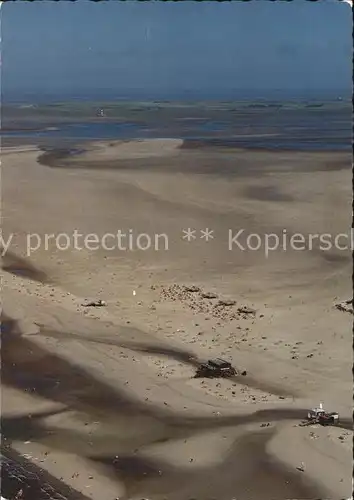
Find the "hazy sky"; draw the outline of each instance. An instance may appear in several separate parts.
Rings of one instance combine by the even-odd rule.
[[[318,90],[351,89],[352,29],[350,6],[336,0],[315,2],[296,0],[289,2],[272,2],[265,0],[246,2],[143,2],[121,2],[113,0],[105,3],[97,3],[80,0],[76,2],[11,2],[2,5],[2,89],[5,96],[15,93],[19,96],[29,93],[92,94],[106,93],[117,97],[129,94],[163,96],[189,91],[204,96],[224,96],[245,91],[277,89],[310,93]]]

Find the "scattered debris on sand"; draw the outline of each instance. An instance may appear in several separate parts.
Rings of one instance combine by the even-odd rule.
[[[335,308],[343,312],[348,312],[352,314],[353,314],[353,299],[348,299],[350,300],[343,301],[334,305]]]
[[[256,314],[256,310],[247,306],[243,306],[237,309],[237,310],[239,314],[252,315],[254,316]]]
[[[301,472],[304,472],[305,470],[305,466],[303,462],[301,462],[301,465],[295,468]]]
[[[82,306],[87,307],[102,307],[107,305],[105,301],[100,299],[96,301],[92,301],[82,304]]]
[[[192,286],[186,286],[185,289],[187,292],[193,293],[196,293],[201,292],[201,289],[198,287],[194,285],[190,285]]]
[[[212,292],[204,292],[202,293],[201,294],[202,298],[209,299],[217,299],[218,297],[218,295],[216,293]]]
[[[224,300],[219,300],[217,304],[216,303],[216,307],[228,307],[233,306],[237,303],[236,302],[235,300],[226,299],[222,299]]]
[[[188,286],[174,284],[166,288],[162,286],[161,289],[160,296],[162,300],[169,300],[181,302],[182,304],[195,311],[224,321],[230,321],[241,318],[246,319],[251,316],[255,316],[256,312],[255,310],[247,306],[239,306],[235,311],[236,300],[225,298],[218,298],[216,293],[208,291],[204,291],[196,285]],[[218,299],[216,303],[214,299]]]

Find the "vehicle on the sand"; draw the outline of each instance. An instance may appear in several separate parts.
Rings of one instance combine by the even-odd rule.
[[[195,375],[195,378],[217,378],[222,377],[226,378],[234,376],[237,374],[236,370],[231,364],[231,363],[220,358],[217,358],[213,360],[209,360],[205,363],[203,363],[199,366]]]
[[[339,420],[339,414],[336,412],[328,412],[323,409],[323,405],[324,404],[320,403],[319,407],[314,408],[309,411],[307,417],[309,423],[317,423],[323,425],[336,425]]]
[[[324,404],[320,403],[319,407],[316,407],[308,411],[307,418],[310,420],[316,418],[320,415],[324,413],[323,405]]]
[[[338,424],[339,420],[339,416],[337,412],[332,412],[330,413],[324,412],[324,414],[320,415],[318,418],[319,423],[322,425],[334,425]]]

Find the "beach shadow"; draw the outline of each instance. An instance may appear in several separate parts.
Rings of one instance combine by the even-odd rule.
[[[1,259],[1,268],[5,271],[10,273],[16,276],[29,279],[37,282],[45,284],[49,284],[50,282],[49,278],[45,272],[39,269],[32,264],[24,258],[18,256],[11,252],[6,252],[4,256]]]
[[[155,428],[160,424],[164,429],[164,436],[168,428],[172,438],[177,430],[181,431],[214,428],[221,426],[236,425],[253,421],[261,421],[272,418],[278,420],[289,418],[294,419],[304,416],[305,409],[275,410],[266,410],[246,415],[241,415],[229,417],[186,417],[135,399],[127,390],[111,387],[96,378],[85,370],[54,354],[50,353],[28,338],[14,335],[9,330],[6,335],[2,335],[2,383],[64,405],[74,410],[86,412],[91,415],[99,416],[104,421],[109,418],[125,417],[128,425],[141,425],[141,419],[146,420],[146,424]],[[139,417],[137,421],[129,420],[133,417]]]
[[[268,419],[278,420],[302,418],[307,409],[291,409],[263,410],[247,415],[239,415],[228,417],[185,417],[134,399],[128,392],[118,388],[114,389],[94,377],[85,370],[56,355],[49,352],[27,338],[8,334],[2,338],[2,383],[26,391],[67,406],[78,411],[84,411],[94,415],[99,415],[105,420],[109,414],[115,416],[122,415],[127,417],[140,416],[152,418],[176,429],[178,426],[185,429],[205,429],[253,422],[261,422]]]
[[[209,493],[219,500],[229,500],[230,494],[239,491],[241,500],[256,499],[261,489],[254,490],[254,474],[261,474],[263,487],[270,488],[265,499],[274,500],[286,498],[315,498],[292,479],[283,479],[284,473],[272,465],[267,465],[268,461],[257,447],[259,437],[255,436],[250,453],[248,446],[238,443],[234,451],[237,455],[229,455],[223,464],[198,470],[196,474],[182,468],[172,467],[164,461],[154,462],[139,458],[133,452],[156,443],[167,443],[171,440],[186,438],[206,431],[255,423],[302,419],[308,409],[283,408],[263,410],[247,414],[227,416],[187,416],[137,400],[134,396],[118,387],[112,388],[85,370],[54,354],[50,353],[28,338],[11,333],[11,325],[16,324],[11,318],[7,318],[7,332],[2,337],[2,380],[4,384],[64,405],[64,409],[39,413],[32,418],[28,416],[4,417],[2,426],[4,436],[8,441],[29,439],[51,444],[53,448],[85,456],[106,466],[108,474],[124,480],[130,493],[134,491],[150,498],[162,499],[164,494],[168,494],[169,500],[181,500],[195,497],[199,500],[212,498]],[[85,414],[111,429],[105,436],[91,435],[89,439],[100,456],[94,456],[88,452],[87,439],[83,433],[66,429],[61,429],[43,423],[44,418],[62,412],[65,408]],[[241,472],[246,456],[253,457],[246,472]],[[213,492],[205,486],[209,481],[213,485]],[[267,476],[274,478],[268,485]],[[277,489],[284,482],[284,489]],[[290,490],[288,484],[292,484],[294,489]]]
[[[174,347],[158,345],[149,342],[123,341],[118,340],[119,336],[117,334],[117,338],[107,337],[107,335],[103,333],[93,337],[85,336],[78,333],[61,331],[49,329],[38,323],[35,324],[39,326],[41,335],[58,339],[77,340],[84,342],[107,345],[110,346],[115,346],[134,351],[151,355],[156,355],[170,358],[176,361],[188,364],[194,367],[197,367],[201,361],[197,359],[194,353],[190,351]]]
[[[248,186],[244,192],[245,196],[250,199],[261,201],[284,202],[288,202],[295,201],[293,197],[287,194],[281,192],[274,186]]]
[[[325,261],[332,264],[337,267],[340,267],[349,263],[353,261],[353,257],[349,250],[345,250],[342,254],[335,253],[331,253],[327,251],[318,251],[318,252]]]
[[[282,500],[286,498],[296,498],[311,499],[325,497],[324,492],[314,483],[297,473],[290,472],[280,463],[268,455],[266,447],[275,432],[267,430],[262,432],[246,432],[241,437],[230,444],[229,451],[222,461],[209,466],[193,467],[183,466],[177,467],[165,461],[151,459],[137,455],[119,455],[118,457],[94,456],[90,458],[102,464],[110,470],[112,475],[118,477],[125,485],[127,493],[123,500],[128,500],[132,495],[136,497],[143,496],[153,500],[159,500],[165,498],[172,500],[188,500],[192,498],[203,500],[228,500],[235,497],[241,500]]]
[[[15,439],[24,441],[35,440],[42,437],[45,433],[45,429],[42,425],[42,420],[51,416],[58,415],[68,410],[65,408],[57,409],[43,411],[24,415],[6,416],[1,416],[1,426],[2,432],[5,437],[5,442],[10,442]]]
[[[114,346],[149,355],[154,355],[166,357],[173,360],[184,363],[196,369],[202,363],[207,361],[207,359],[198,359],[195,354],[187,350],[180,349],[175,347],[163,346],[147,342],[134,342],[120,341],[115,338],[105,338],[105,334],[99,335],[92,337],[85,336],[71,332],[57,331],[44,328],[40,325],[40,334],[46,336],[61,339],[77,340],[94,343]],[[298,395],[296,391],[284,388],[277,384],[273,384],[269,382],[265,382],[257,378],[250,375],[242,376],[236,375],[228,380],[250,388],[259,390],[279,396],[288,397],[294,397]]]

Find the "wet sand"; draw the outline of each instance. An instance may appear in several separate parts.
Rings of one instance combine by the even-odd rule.
[[[2,430],[6,446],[15,453],[31,455],[28,460],[87,498],[107,499],[200,500],[311,498],[349,498],[351,489],[352,423],[351,329],[352,315],[334,309],[334,303],[351,296],[351,251],[275,251],[267,257],[260,251],[228,250],[228,230],[245,229],[250,232],[330,233],[348,232],[351,220],[350,156],[346,153],[253,152],[220,147],[182,148],[179,141],[101,142],[87,145],[87,153],[73,155],[22,148],[20,153],[11,148],[3,157],[3,236],[15,234],[3,262],[2,383]],[[103,234],[127,231],[168,235],[169,250],[57,249],[53,243],[26,253],[26,238],[29,233],[46,234],[71,233],[76,229],[85,234]],[[227,359],[248,375],[219,380],[193,379],[197,363],[218,355]],[[333,428],[297,427],[309,409],[321,402],[340,413],[340,426]],[[185,228],[213,229],[215,238],[207,243],[199,238],[189,243],[181,238]],[[105,299],[106,307],[85,308],[86,300]],[[214,308],[220,299],[237,301],[235,305]],[[236,313],[246,307],[255,309],[255,315]],[[213,291],[218,299],[204,298],[203,293]],[[189,292],[183,287],[196,285],[200,291]]]

